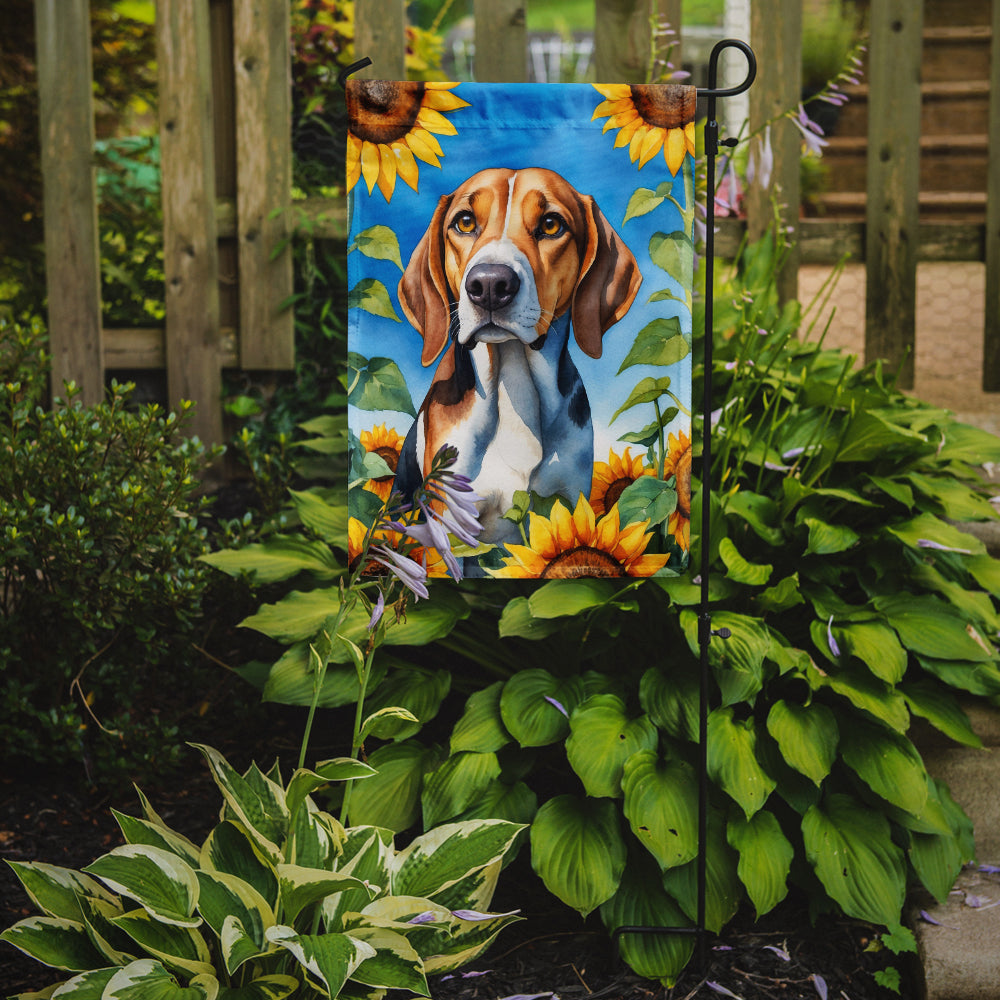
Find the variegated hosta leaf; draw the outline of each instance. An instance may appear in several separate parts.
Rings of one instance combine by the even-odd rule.
[[[489,910],[498,882],[500,873],[506,860],[505,856],[488,865],[473,872],[434,895],[435,901],[452,910],[466,908],[484,911]]]
[[[618,798],[622,795],[621,787],[623,767],[627,759],[639,750],[654,750],[658,741],[658,731],[649,717],[644,715],[632,720],[627,716],[624,701],[616,695],[592,695],[572,712],[570,723],[571,734],[566,742],[566,753],[570,765],[581,780],[588,796]]]
[[[350,932],[352,938],[363,941],[375,949],[375,955],[363,961],[351,975],[352,980],[369,986],[390,989],[403,989],[425,997],[430,995],[421,957],[403,935],[389,929],[369,926],[360,926]]]
[[[498,681],[468,697],[462,716],[455,725],[451,736],[450,749],[452,754],[462,751],[495,752],[510,742],[511,738],[503,724],[500,708],[500,696],[504,685],[502,681]]]
[[[818,702],[805,705],[779,700],[773,704],[767,719],[767,730],[778,743],[783,758],[792,767],[809,778],[818,786],[830,772],[835,758],[839,737],[839,731],[833,712],[826,706]]]
[[[454,818],[478,799],[495,779],[499,777],[501,770],[496,754],[491,752],[461,752],[450,756],[434,771],[426,775],[421,798],[424,826],[429,828]]]
[[[732,707],[713,709],[708,720],[707,768],[710,778],[735,800],[749,817],[759,810],[777,784],[761,767],[756,757],[756,735],[753,718],[742,721],[734,720]]]
[[[318,763],[313,770],[303,768],[296,770],[289,783],[285,795],[286,806],[289,814],[294,815],[308,796],[330,782],[366,778],[376,775],[376,769],[354,758],[337,758]]]
[[[105,965],[105,960],[95,949],[82,923],[62,918],[42,916],[34,916],[20,921],[0,933],[0,940],[7,942],[40,962],[51,967],[74,972],[97,968]]]
[[[847,794],[831,794],[821,803],[810,808],[803,819],[802,827],[806,856],[826,890],[848,916],[884,925],[892,925],[899,922],[905,891],[905,866],[901,849],[893,843],[888,821],[881,813],[865,806]]]
[[[160,960],[169,967],[179,969],[190,975],[209,974],[213,972],[210,953],[203,937],[194,929],[158,922],[144,910],[138,909],[114,918],[112,922],[147,952]]]
[[[87,971],[73,977],[60,985],[50,993],[51,987],[43,993],[21,994],[13,1000],[48,997],[50,996],[56,1000],[101,1000],[106,986],[119,970],[117,966]]]
[[[289,839],[285,846],[286,861],[309,868],[328,869],[336,868],[336,860],[341,850],[345,835],[344,828],[334,817],[317,809],[311,799],[307,799],[304,805],[294,813]]]
[[[222,988],[216,1000],[284,1000],[292,995],[300,986],[300,981],[292,976],[277,974],[273,974],[260,977],[247,984],[238,987]]]
[[[737,856],[727,843],[724,819],[720,813],[710,811],[707,825],[705,926],[714,933],[719,933],[724,925],[732,918],[744,896],[744,890],[737,874]],[[662,874],[663,887],[678,903],[692,921],[697,919],[698,899],[697,859],[684,865],[670,869]]]
[[[692,924],[675,901],[663,889],[654,862],[638,857],[630,859],[617,892],[600,907],[601,919],[610,933],[621,927],[643,926],[660,927],[688,927]],[[671,987],[690,959],[694,945],[694,936],[690,934],[626,934],[619,937],[620,953],[631,969],[642,976],[657,980]]]
[[[425,957],[424,966],[426,974],[438,974],[451,971],[466,965],[484,952],[503,928],[523,918],[515,912],[500,914],[480,914],[474,919],[465,919],[461,916],[469,911],[456,910],[451,912],[455,918],[450,934],[442,940],[432,954]]]
[[[110,903],[105,900],[88,896],[80,898],[84,921],[93,944],[105,957],[105,964],[123,966],[140,957],[138,949],[133,940],[121,931],[113,922],[115,918],[122,915],[124,911],[120,902]]]
[[[248,883],[226,873],[198,871],[200,894],[198,908],[205,920],[219,938],[223,941],[225,926],[230,919],[238,922],[239,928],[230,928],[228,936],[231,946],[225,949],[227,970],[231,975],[244,960],[266,950],[265,930],[276,922],[273,910],[264,898]],[[253,949],[252,954],[246,954],[247,949],[243,941],[247,937]],[[238,950],[234,951],[232,944],[238,942]]]
[[[342,933],[333,933],[318,935],[299,935],[289,926],[277,925],[266,932],[269,941],[289,951],[312,980],[319,983],[332,996],[337,996],[347,980],[364,961],[375,956],[375,949],[365,942]]]
[[[253,767],[245,776],[239,775],[219,752],[208,746],[195,744],[208,761],[214,779],[229,809],[246,828],[267,858],[276,864],[281,854],[279,846],[286,836],[289,817],[283,789]]]
[[[345,890],[324,899],[322,905],[324,923],[327,930],[341,930],[343,913],[361,911],[371,901],[371,892],[385,892],[389,886],[392,851],[392,832],[373,827],[353,827],[347,831],[342,853],[339,859],[337,869],[341,874],[350,875],[360,880],[367,887]]]
[[[202,921],[195,913],[199,891],[198,880],[192,867],[172,852],[143,844],[126,844],[113,850],[86,867],[85,871],[98,877],[112,890],[138,902],[151,916],[164,923],[185,927],[196,927]]]
[[[583,684],[579,676],[561,679],[542,669],[528,669],[517,673],[505,683],[500,699],[501,718],[506,729],[523,747],[548,745],[564,738],[569,730],[569,716],[584,696]]]
[[[105,988],[102,1000],[216,1000],[219,993],[219,984],[213,975],[200,975],[191,980],[187,987],[180,986],[174,976],[158,962],[143,958],[116,972]]]
[[[626,847],[620,831],[617,806],[609,800],[562,795],[550,799],[541,806],[532,825],[530,834],[532,866],[552,893],[585,916],[614,894],[619,885],[626,861]]]
[[[374,891],[370,889],[358,878],[335,871],[325,871],[293,865],[279,864],[277,869],[279,878],[282,909],[285,919],[294,921],[304,908],[333,894],[349,889],[360,889],[369,893],[369,899],[374,895]]]
[[[205,871],[217,871],[234,876],[251,885],[273,908],[277,905],[278,893],[278,881],[275,869],[248,833],[243,825],[232,821],[224,821],[216,826],[206,840],[201,849],[200,868]]]
[[[675,760],[661,761],[653,750],[647,750],[635,754],[626,761],[623,774],[624,812],[636,837],[657,861],[662,870],[686,863],[698,854],[698,820],[697,813],[698,789],[696,777],[688,764]]]
[[[785,836],[774,814],[762,809],[749,820],[738,816],[729,821],[727,832],[728,843],[740,853],[737,872],[759,917],[768,912],[788,894],[787,879],[795,850]]]
[[[197,866],[200,852],[199,848],[184,836],[162,825],[150,821],[129,816],[113,809],[111,810],[127,842],[131,844],[142,844],[159,848],[173,853],[193,867]]]
[[[432,898],[467,876],[499,861],[510,848],[522,826],[501,820],[482,820],[446,824],[419,836],[394,858],[391,885],[391,893]]]
[[[79,897],[86,896],[103,899],[114,904],[116,898],[103,887],[96,879],[75,870],[38,862],[9,861],[9,865],[36,907],[46,915],[78,921],[83,917]]]

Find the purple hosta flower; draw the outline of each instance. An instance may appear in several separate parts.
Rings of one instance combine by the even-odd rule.
[[[814,987],[821,1000],[827,1000],[828,996],[828,987],[823,977],[817,974],[813,974],[810,978],[812,979]]]
[[[373,631],[382,617],[385,608],[384,595],[380,590],[367,627],[368,632]]]
[[[771,126],[767,124],[762,136],[758,136],[751,142],[747,167],[747,183],[753,185],[756,181],[763,190],[769,188],[774,165],[774,156],[771,141]]]
[[[395,530],[402,532],[415,540],[426,549],[435,549],[441,556],[452,575],[456,579],[462,579],[461,567],[451,550],[448,534],[440,519],[421,504],[426,517],[426,521],[415,524],[408,524],[394,523],[390,526]]]
[[[482,529],[478,517],[477,503],[483,499],[473,491],[469,479],[463,475],[454,474],[445,479],[437,480],[429,490],[430,495],[443,502],[446,510],[442,515],[438,515],[452,533],[466,544],[472,546],[477,545],[477,537]]]
[[[828,621],[827,635],[828,643],[831,653],[835,658],[839,658],[841,655],[841,650],[833,634],[832,629],[833,615],[831,614]]]
[[[543,699],[552,705],[562,714],[568,718],[569,714],[566,709],[558,700],[551,696],[545,695]]]
[[[785,948],[772,945],[765,945],[763,950],[768,950],[772,952],[785,962],[790,962],[790,954]]]
[[[727,166],[721,183],[718,187],[715,194],[715,204],[717,214],[726,215],[737,215],[742,197],[739,180],[732,157],[727,157]]]
[[[988,874],[1000,874],[1000,866],[988,864],[978,865],[978,871]]]
[[[500,917],[514,916],[520,913],[520,909],[503,913],[489,913],[465,909],[451,910],[452,915],[462,920],[473,922],[485,921]]]
[[[485,970],[481,971],[470,971],[453,974],[448,974],[441,977],[440,981],[443,982],[457,978],[466,979],[481,977],[490,974],[494,970]]]
[[[734,998],[734,1000],[742,1000],[742,998],[724,986],[714,981],[706,981],[705,985],[711,990],[724,996]]]
[[[400,554],[385,546],[379,545],[372,545],[369,550],[369,555],[371,559],[384,567],[416,596],[425,598],[429,596],[426,584],[427,575],[426,568],[419,563]]]
[[[558,996],[552,992],[545,992],[543,993],[510,995],[499,999],[501,1000],[559,1000]]]
[[[822,156],[822,149],[829,143],[821,136],[825,135],[822,128],[809,117],[801,103],[800,102],[798,113],[794,115],[790,113],[791,120],[801,134],[808,151],[818,156]]]
[[[953,547],[928,539],[919,538],[916,543],[918,547],[962,554],[972,555],[972,551],[968,549]]]
[[[436,914],[432,911],[424,911],[407,921],[408,924],[418,925],[433,922],[437,919]]]

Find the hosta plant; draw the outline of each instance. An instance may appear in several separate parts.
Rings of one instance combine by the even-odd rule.
[[[370,779],[372,768],[350,757],[298,769],[285,784],[275,766],[267,774],[254,765],[241,775],[216,750],[201,746],[224,802],[220,820],[200,846],[167,826],[141,794],[142,819],[115,813],[126,841],[79,872],[42,863],[10,863],[40,913],[6,929],[1,938],[68,977],[56,988],[31,996],[89,1000],[275,1000],[286,997],[380,998],[393,988],[428,997],[427,975],[454,969],[478,955],[517,914],[487,912],[502,862],[522,827],[500,820],[446,824],[397,850],[391,831],[373,826],[345,827],[317,806],[311,795],[330,782]]]

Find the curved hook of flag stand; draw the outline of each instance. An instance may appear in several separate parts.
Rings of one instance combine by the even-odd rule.
[[[625,926],[617,927],[611,936],[617,948],[623,934],[692,934],[697,936],[699,966],[705,969],[705,913],[707,870],[707,817],[708,795],[707,760],[707,725],[709,690],[709,674],[708,652],[712,637],[729,638],[729,629],[712,630],[709,606],[709,543],[711,512],[710,497],[712,368],[715,201],[715,162],[720,145],[735,146],[738,140],[731,137],[720,141],[716,110],[716,99],[739,95],[748,90],[756,78],[757,67],[755,55],[747,43],[734,39],[723,39],[715,45],[710,55],[708,71],[709,87],[697,89],[697,97],[707,99],[707,119],[705,127],[705,149],[707,165],[707,191],[705,257],[706,289],[705,302],[702,480],[702,510],[699,626],[698,635],[701,658],[699,712],[699,792],[698,815],[699,844],[697,876],[697,918],[695,927]],[[737,87],[717,88],[718,60],[725,48],[736,48],[744,53],[749,67],[746,77]],[[364,57],[339,71],[337,80],[344,89],[348,77],[372,63],[370,58]]]
[[[709,606],[710,540],[711,507],[710,500],[712,374],[715,202],[715,162],[721,145],[736,146],[736,138],[719,139],[719,127],[716,117],[716,99],[745,93],[755,80],[757,68],[755,54],[747,43],[734,39],[723,39],[715,45],[710,56],[708,77],[709,87],[697,89],[697,96],[707,98],[707,119],[705,127],[705,149],[707,169],[705,264],[704,390],[702,408],[703,417],[702,478],[701,488],[702,504],[700,598],[698,633],[700,656],[699,739],[699,791],[698,814],[699,848],[697,860],[697,918],[694,927],[624,926],[615,929],[612,936],[617,948],[622,934],[692,934],[697,936],[698,964],[703,972],[706,966],[707,817],[708,805],[707,748],[707,725],[709,690],[709,647],[713,636],[726,640],[730,634],[729,629],[712,630]],[[748,64],[748,71],[743,83],[731,88],[717,88],[718,60],[725,48],[736,48],[743,52]]]

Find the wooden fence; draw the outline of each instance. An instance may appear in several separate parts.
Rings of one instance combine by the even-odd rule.
[[[292,290],[291,254],[286,246],[292,221],[289,38],[289,0],[157,0],[157,17],[166,286],[165,329],[108,330],[101,323],[87,0],[36,0],[50,329],[54,386],[73,378],[87,401],[100,399],[108,369],[166,369],[169,401],[187,398],[198,402],[196,432],[205,441],[222,441],[221,369],[277,371],[293,366],[293,325],[285,302]],[[867,212],[865,221],[799,220],[797,211],[783,220],[797,232],[796,247],[781,278],[783,295],[794,296],[799,263],[836,261],[848,252],[867,268],[866,355],[897,363],[911,351],[903,382],[912,384],[917,261],[986,261],[986,274],[983,388],[1000,392],[1000,56],[1000,0],[993,0],[987,213],[985,223],[921,223],[918,216],[921,1],[871,0]],[[753,0],[751,31],[760,71],[750,94],[751,128],[799,102],[802,0]],[[594,66],[597,80],[636,82],[645,79],[650,52],[650,16],[681,24],[681,0],[595,0]],[[519,82],[527,75],[525,5],[529,0],[474,0],[477,79]],[[776,167],[768,189],[748,192],[746,223],[726,219],[716,243],[719,254],[731,253],[745,229],[759,234],[772,216],[771,197],[798,206],[800,137],[791,122],[779,122],[773,136]],[[398,79],[404,75],[405,0],[355,0],[356,52],[374,59],[367,75]],[[296,206],[314,236],[343,239],[346,227],[344,202],[316,200]]]

